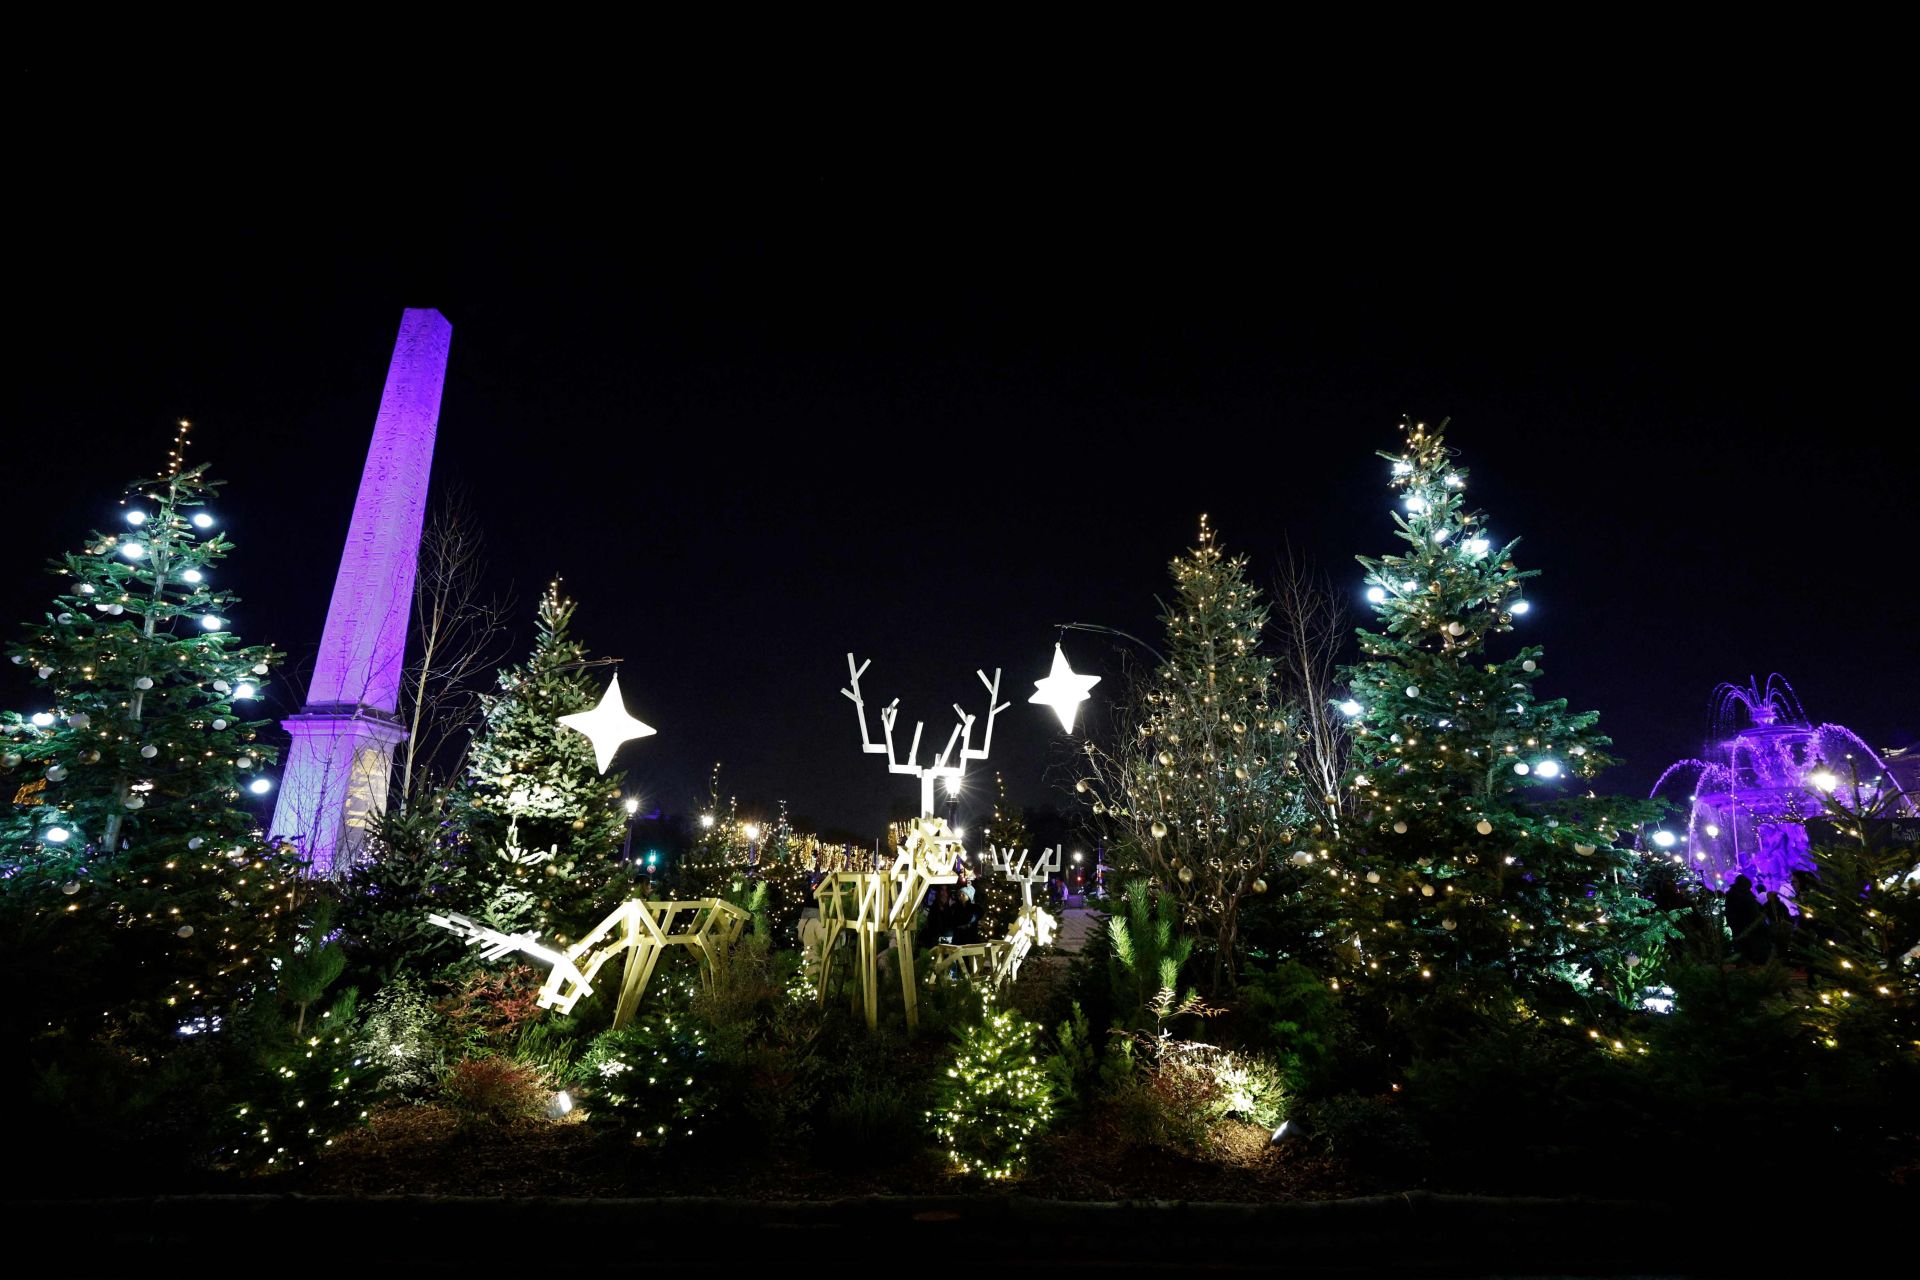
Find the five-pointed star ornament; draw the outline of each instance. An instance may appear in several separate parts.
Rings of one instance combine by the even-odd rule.
[[[1080,675],[1073,672],[1060,645],[1056,644],[1051,671],[1047,677],[1035,682],[1037,692],[1030,698],[1029,702],[1053,707],[1067,733],[1073,733],[1079,703],[1088,700],[1091,687],[1100,682],[1100,677]]]
[[[616,672],[600,702],[592,710],[559,717],[559,723],[586,735],[592,743],[600,772],[604,774],[618,750],[625,742],[654,734],[656,730],[626,713]]]

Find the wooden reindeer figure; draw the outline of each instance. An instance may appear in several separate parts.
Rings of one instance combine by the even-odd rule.
[[[1030,866],[1026,849],[1017,854],[990,848],[989,861],[994,870],[1021,884],[1023,905],[1004,938],[970,944],[943,944],[933,949],[933,973],[947,972],[956,967],[969,978],[986,977],[996,989],[1017,980],[1021,965],[1034,946],[1049,946],[1058,928],[1052,916],[1033,901],[1033,885],[1044,882],[1062,866],[1059,848],[1046,850]]]
[[[508,935],[459,914],[429,915],[429,922],[447,929],[482,947],[482,959],[493,960],[517,950],[552,967],[538,995],[539,1005],[567,1014],[582,997],[591,993],[593,979],[615,956],[627,955],[613,1026],[617,1029],[631,1021],[663,951],[670,945],[687,946],[699,960],[702,983],[708,985],[751,918],[748,912],[720,898],[681,901],[630,900],[620,905],[585,937],[563,952],[544,946],[532,932]]]
[[[990,751],[994,718],[1010,704],[997,704],[1000,670],[989,680],[983,671],[976,673],[988,691],[988,714],[981,746],[975,749],[972,739],[976,718],[955,705],[959,722],[931,766],[917,763],[924,721],[916,724],[911,750],[904,762],[897,757],[893,737],[899,699],[881,710],[884,743],[875,743],[869,733],[859,681],[870,663],[857,664],[849,653],[850,687],[841,691],[855,703],[865,753],[887,754],[890,772],[918,777],[921,784],[921,810],[891,869],[884,871],[831,873],[814,890],[823,928],[818,963],[818,999],[825,1004],[837,945],[843,932],[854,934],[855,1006],[862,1009],[869,1027],[878,1026],[878,959],[880,934],[891,932],[909,1028],[918,1026],[912,943],[918,913],[931,886],[956,883],[958,863],[965,853],[960,838],[933,812],[935,780],[944,779],[956,787],[969,761],[986,759]]]

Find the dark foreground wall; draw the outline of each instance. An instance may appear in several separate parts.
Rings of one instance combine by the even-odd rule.
[[[933,1277],[1086,1270],[1158,1275],[1271,1270],[1295,1276],[1580,1274],[1657,1275],[1768,1274],[1796,1249],[1787,1223],[1728,1230],[1721,1215],[1623,1202],[1414,1194],[1262,1205],[1149,1202],[1060,1202],[1011,1197],[867,1198],[795,1203],[764,1203],[702,1198],[542,1199],[411,1197],[200,1196],[0,1204],[10,1241],[52,1243],[60,1275],[230,1274],[254,1267],[305,1274],[316,1264],[341,1275],[497,1275],[509,1267],[527,1274],[644,1274],[663,1265],[697,1263],[709,1274],[750,1274],[733,1268],[773,1264],[800,1276],[864,1272]]]

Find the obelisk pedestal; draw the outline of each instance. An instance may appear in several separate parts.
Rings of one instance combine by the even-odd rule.
[[[361,851],[370,819],[385,810],[394,747],[407,736],[397,713],[419,545],[452,326],[436,309],[406,309],[402,319],[305,705],[300,713],[281,722],[293,737],[270,833],[299,843],[317,875],[342,874]]]

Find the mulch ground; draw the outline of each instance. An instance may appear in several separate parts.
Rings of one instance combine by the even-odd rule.
[[[652,1152],[599,1131],[580,1117],[505,1125],[469,1122],[450,1109],[429,1104],[377,1108],[367,1125],[340,1137],[322,1158],[299,1170],[256,1182],[255,1188],[328,1195],[715,1196],[771,1200],[811,1200],[866,1195],[946,1195],[974,1189],[931,1158],[876,1167],[851,1160],[825,1167],[802,1156],[740,1148]],[[1265,1129],[1229,1122],[1218,1127],[1205,1159],[1134,1146],[1097,1127],[1049,1136],[1035,1143],[1023,1189],[1053,1199],[1101,1201],[1135,1199],[1266,1202],[1344,1197],[1362,1189],[1334,1161],[1297,1144],[1270,1146]]]

